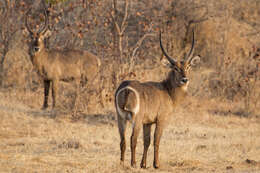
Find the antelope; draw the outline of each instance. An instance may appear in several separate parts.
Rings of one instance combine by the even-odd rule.
[[[163,53],[169,62],[171,69],[166,79],[160,82],[147,82],[143,83],[139,81],[124,81],[120,84],[115,93],[115,105],[117,114],[118,126],[120,137],[120,146],[121,154],[120,161],[122,165],[124,163],[126,146],[125,139],[126,122],[131,120],[132,126],[132,133],[130,141],[131,149],[131,166],[136,168],[136,158],[135,154],[138,136],[142,127],[143,129],[143,135],[144,147],[142,159],[140,166],[142,168],[146,168],[147,152],[150,144],[151,128],[152,123],[156,125],[154,135],[154,155],[153,168],[159,168],[159,144],[163,131],[169,120],[173,115],[174,108],[183,100],[187,94],[187,89],[189,82],[187,75],[190,69],[191,65],[193,65],[195,61],[199,61],[201,57],[197,56],[193,57],[194,47],[194,31],[192,31],[192,45],[188,54],[184,57],[184,61],[177,61],[169,56],[162,45],[161,34],[159,35],[160,47]]]
[[[79,93],[79,85],[82,84],[83,85],[87,83],[92,81],[96,76],[99,70],[100,65],[100,61],[98,57],[91,53],[87,51],[75,50],[54,50],[56,49],[48,50],[44,43],[44,39],[50,36],[50,30],[47,29],[48,21],[48,17],[47,12],[48,11],[44,10],[44,26],[40,28],[37,32],[33,32],[30,28],[28,24],[28,18],[29,10],[26,15],[25,24],[30,36],[29,54],[31,59],[32,63],[37,70],[39,74],[42,78],[44,83],[44,100],[42,109],[46,109],[48,106],[48,99],[50,84],[52,84],[52,107],[54,110],[56,103],[56,98],[58,91],[58,81],[75,81],[77,85],[77,92],[75,101],[74,106],[76,105],[76,100]]]

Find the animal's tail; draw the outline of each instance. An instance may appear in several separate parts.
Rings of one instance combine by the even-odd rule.
[[[115,103],[116,109],[118,116],[119,117],[124,120],[131,120],[132,118],[132,112],[131,112],[127,110],[126,111],[124,107],[125,105],[125,101],[127,100],[125,100],[127,92],[126,88],[123,88],[121,89],[116,92],[115,99]]]
[[[134,115],[135,113],[136,115],[139,111],[140,103],[139,95],[137,91],[133,88],[131,86],[127,86],[126,84],[127,83],[122,83],[116,92],[115,97],[115,104],[118,116],[120,116],[120,118],[127,120],[132,120]],[[127,102],[132,101],[134,100],[127,100],[130,98],[128,97],[130,92],[133,92],[135,96],[135,107],[131,109],[128,109],[125,107]],[[125,84],[126,86],[124,86]]]

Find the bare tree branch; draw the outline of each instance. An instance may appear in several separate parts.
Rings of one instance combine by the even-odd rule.
[[[146,37],[152,36],[150,37],[156,36],[156,34],[152,33],[147,33],[143,35],[144,36],[140,38],[136,44],[134,50],[133,48],[132,56],[130,57],[134,58],[136,55],[137,50],[139,49]]]
[[[125,30],[127,27],[128,10],[129,2],[129,1],[127,0],[125,0],[125,4],[124,15],[123,20],[121,24],[121,26],[119,26],[118,21],[117,21],[113,10],[110,14],[116,27],[119,37],[119,45],[118,43],[120,54],[121,59],[123,55],[123,50],[122,45],[123,37]]]
[[[150,37],[156,36],[156,34],[155,33],[151,33],[153,25],[153,23],[150,23],[150,25],[147,33],[145,34],[139,39],[134,47],[131,58],[134,58],[136,55],[137,50],[139,49],[146,37],[152,36]]]
[[[127,0],[125,0],[125,13],[121,26],[121,34],[123,34],[126,28],[126,23],[128,16],[128,11],[129,1]]]
[[[112,18],[117,30],[118,33],[120,36],[121,30],[117,22],[113,13],[114,12],[110,13],[111,18]]]
[[[118,34],[120,35],[124,35],[123,34],[127,26],[126,23],[128,16],[128,8],[129,4],[128,0],[125,1],[125,6],[124,13],[125,11],[123,20],[120,27],[118,23],[116,20],[114,12],[111,12],[110,14],[116,26]]]

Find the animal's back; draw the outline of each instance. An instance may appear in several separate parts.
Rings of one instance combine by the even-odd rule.
[[[160,83],[153,83],[151,82],[141,83],[137,81],[125,81],[121,83],[116,92],[115,98],[115,102],[119,115],[125,115],[124,111],[129,113],[129,112],[133,114],[131,115],[140,114],[139,117],[142,117],[144,123],[153,123],[156,121],[157,115],[161,113],[164,109],[168,107],[170,105],[167,103],[171,103],[169,95],[165,91]],[[171,109],[170,107],[169,110]]]
[[[96,76],[99,70],[100,64],[100,60],[98,57],[91,53],[86,51],[78,50],[72,50],[67,49],[63,50],[50,50],[49,52],[49,56],[48,56],[50,64],[49,65],[52,70],[48,70],[53,72],[54,73],[49,75],[56,76],[54,75],[60,76],[60,78],[64,80],[71,79],[79,78],[84,78],[89,81],[92,81]]]

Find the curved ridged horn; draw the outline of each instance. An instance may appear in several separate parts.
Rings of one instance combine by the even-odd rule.
[[[177,61],[173,58],[168,55],[165,50],[162,44],[161,37],[161,30],[159,36],[160,42],[160,46],[163,53],[166,57],[167,59],[172,65],[176,65]]]
[[[48,23],[48,19],[47,12],[48,11],[44,10],[44,14],[45,18],[44,21],[45,19],[44,26],[36,33],[39,34],[43,32],[46,32]],[[29,32],[29,33],[33,35],[34,33],[30,28],[28,24],[28,16],[31,11],[31,9],[29,9],[26,14],[25,23],[26,27]]]
[[[48,27],[47,28],[48,24],[48,17],[46,9],[44,9],[44,13],[45,21],[44,26],[36,33],[39,34],[41,33],[44,32],[42,33],[46,32],[46,31]]]
[[[30,9],[26,12],[25,23],[26,27],[29,33],[33,35],[34,33],[30,28],[28,24],[28,15],[31,11],[31,9]]]
[[[190,50],[188,54],[184,59],[185,60],[185,64],[190,64],[191,62],[194,51],[195,38],[194,37],[194,28],[192,31],[192,45]]]

